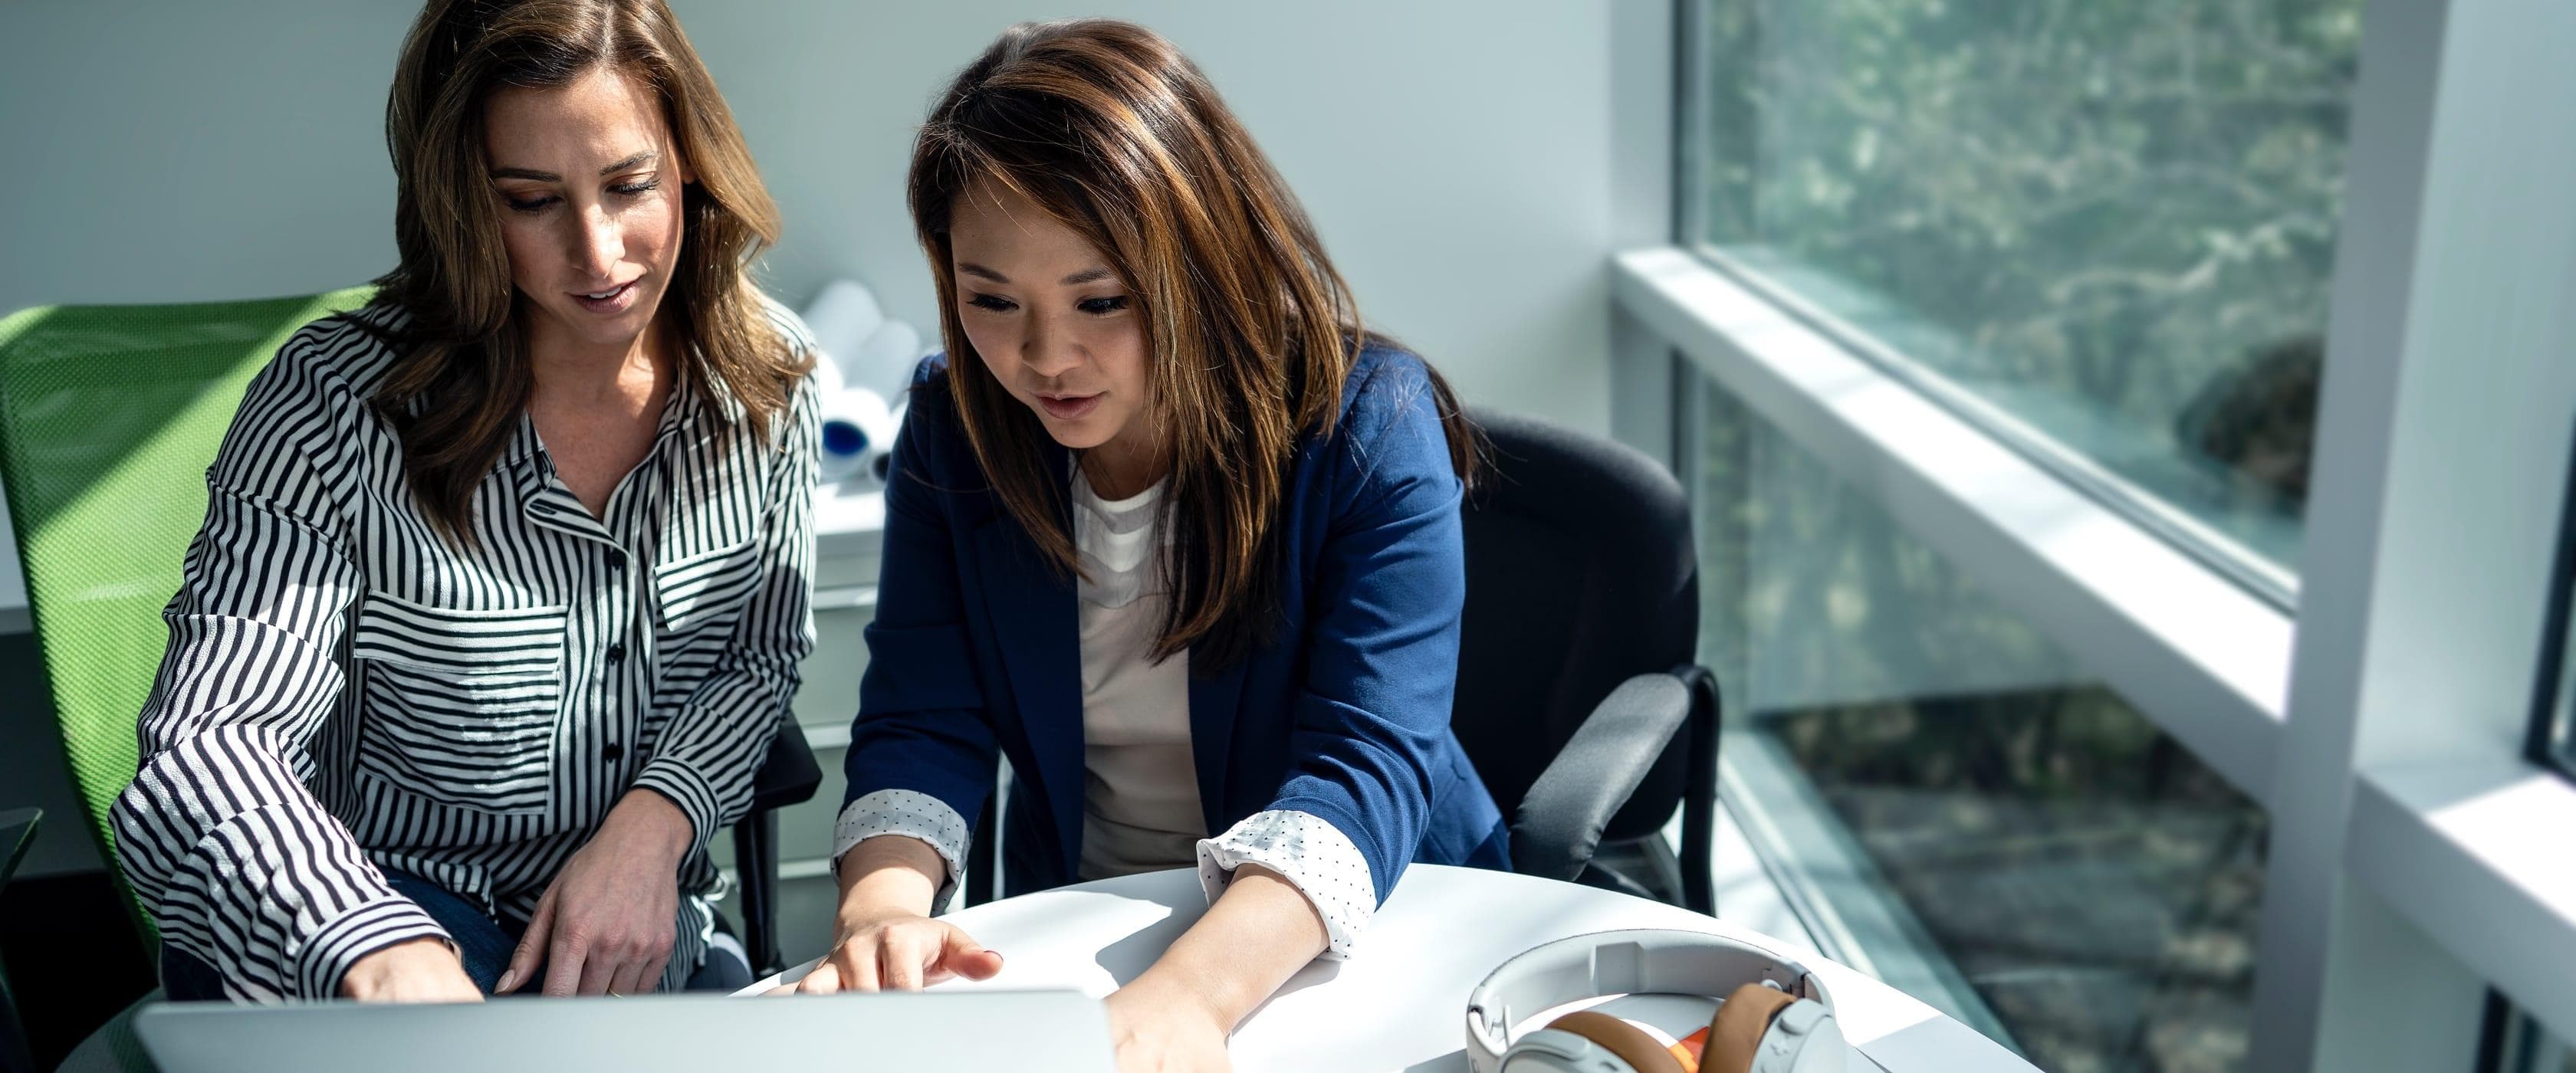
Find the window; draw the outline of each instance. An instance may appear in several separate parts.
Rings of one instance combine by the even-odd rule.
[[[1859,966],[2051,1069],[2225,1070],[2243,1067],[2253,976],[2253,929],[2264,885],[2267,815],[1884,514],[1883,510],[1696,371],[1681,423],[1702,575],[1702,660],[1720,675],[1730,711],[1720,782],[1764,866],[1829,956]]]
[[[2294,589],[2343,174],[2346,116],[2360,37],[2359,0],[2050,0],[2022,5],[1925,0],[1695,0],[1686,124],[1682,233],[1715,259],[2092,492],[2169,533],[2234,576],[2286,605]]]

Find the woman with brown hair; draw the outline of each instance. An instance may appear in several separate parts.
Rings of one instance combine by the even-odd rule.
[[[1506,867],[1502,817],[1449,730],[1464,579],[1459,509],[1475,440],[1448,388],[1424,361],[1362,330],[1352,297],[1291,194],[1201,73],[1166,40],[1124,22],[1083,21],[1013,27],[954,80],[919,135],[910,177],[910,205],[937,284],[947,352],[923,363],[891,466],[881,584],[838,833],[839,942],[803,990],[909,988],[950,975],[993,976],[1001,958],[932,916],[950,897],[1001,754],[1014,772],[1001,845],[1010,890],[1195,864],[1213,903],[1205,917],[1107,1004],[1125,1069],[1221,1067],[1227,1033],[1291,974],[1316,956],[1346,957],[1410,861]]]
[[[748,970],[718,932],[708,838],[739,814],[812,640],[808,602],[816,415],[804,327],[753,288],[746,261],[777,233],[776,214],[716,87],[661,0],[431,0],[406,39],[387,110],[400,260],[368,307],[305,327],[253,381],[209,475],[210,509],[166,614],[171,640],[141,721],[142,769],[113,811],[122,867],[160,927],[171,998],[468,1000],[538,984],[550,995],[747,984]]]

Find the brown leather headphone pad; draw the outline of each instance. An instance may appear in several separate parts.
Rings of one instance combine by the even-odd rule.
[[[1796,996],[1755,983],[1748,983],[1738,987],[1719,1008],[1713,1017],[1701,1064],[1702,1073],[1749,1073],[1764,1033],[1779,1013],[1797,1001]]]
[[[1684,1073],[1681,1064],[1664,1045],[1642,1030],[1615,1016],[1591,1010],[1583,1010],[1561,1016],[1548,1024],[1546,1028],[1570,1032],[1580,1036],[1610,1051],[1638,1073]]]

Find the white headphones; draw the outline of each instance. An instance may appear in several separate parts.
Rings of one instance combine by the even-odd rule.
[[[1566,1015],[1514,1042],[1508,1033],[1519,1018],[1588,997],[1633,993],[1727,995],[1712,1020],[1700,1066],[1701,1073],[1843,1073],[1848,1051],[1822,984],[1795,959],[1747,943],[1695,931],[1643,929],[1594,933],[1551,942],[1521,953],[1495,969],[1472,993],[1466,1015],[1467,1052],[1473,1073],[1680,1073],[1685,1067],[1662,1043],[1619,1018],[1589,1010]]]

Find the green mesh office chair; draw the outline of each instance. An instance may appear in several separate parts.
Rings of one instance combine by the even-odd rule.
[[[371,292],[363,288],[310,297],[234,303],[138,307],[41,307],[0,319],[0,485],[6,488],[39,649],[55,703],[55,718],[86,821],[148,951],[157,944],[153,924],[118,872],[107,810],[137,772],[137,722],[168,637],[159,612],[179,586],[184,550],[203,521],[207,503],[204,476],[251,378],[298,327],[325,314],[362,305]],[[84,1047],[119,1069],[149,1068],[126,1026],[130,1009]]]
[[[116,860],[107,811],[138,770],[136,725],[168,638],[160,613],[180,583],[185,548],[203,522],[208,498],[204,478],[250,380],[299,327],[319,317],[361,306],[373,291],[357,288],[310,296],[257,301],[155,306],[44,306],[0,318],[0,476],[18,539],[38,645],[56,706],[57,723],[88,823],[106,861]],[[753,810],[736,829],[748,946],[775,961],[769,812],[811,797],[820,775],[801,734],[779,734],[755,788]],[[151,922],[128,889],[126,903],[149,947],[155,937]]]
[[[137,771],[137,723],[169,635],[159,613],[179,586],[184,550],[205,518],[205,475],[249,381],[294,331],[315,318],[361,305],[372,292],[361,288],[308,297],[248,302],[160,306],[41,307],[0,319],[0,483],[7,491],[39,649],[55,701],[57,723],[88,823],[106,860],[116,860],[106,813]],[[148,942],[153,926],[128,891],[128,906]]]

